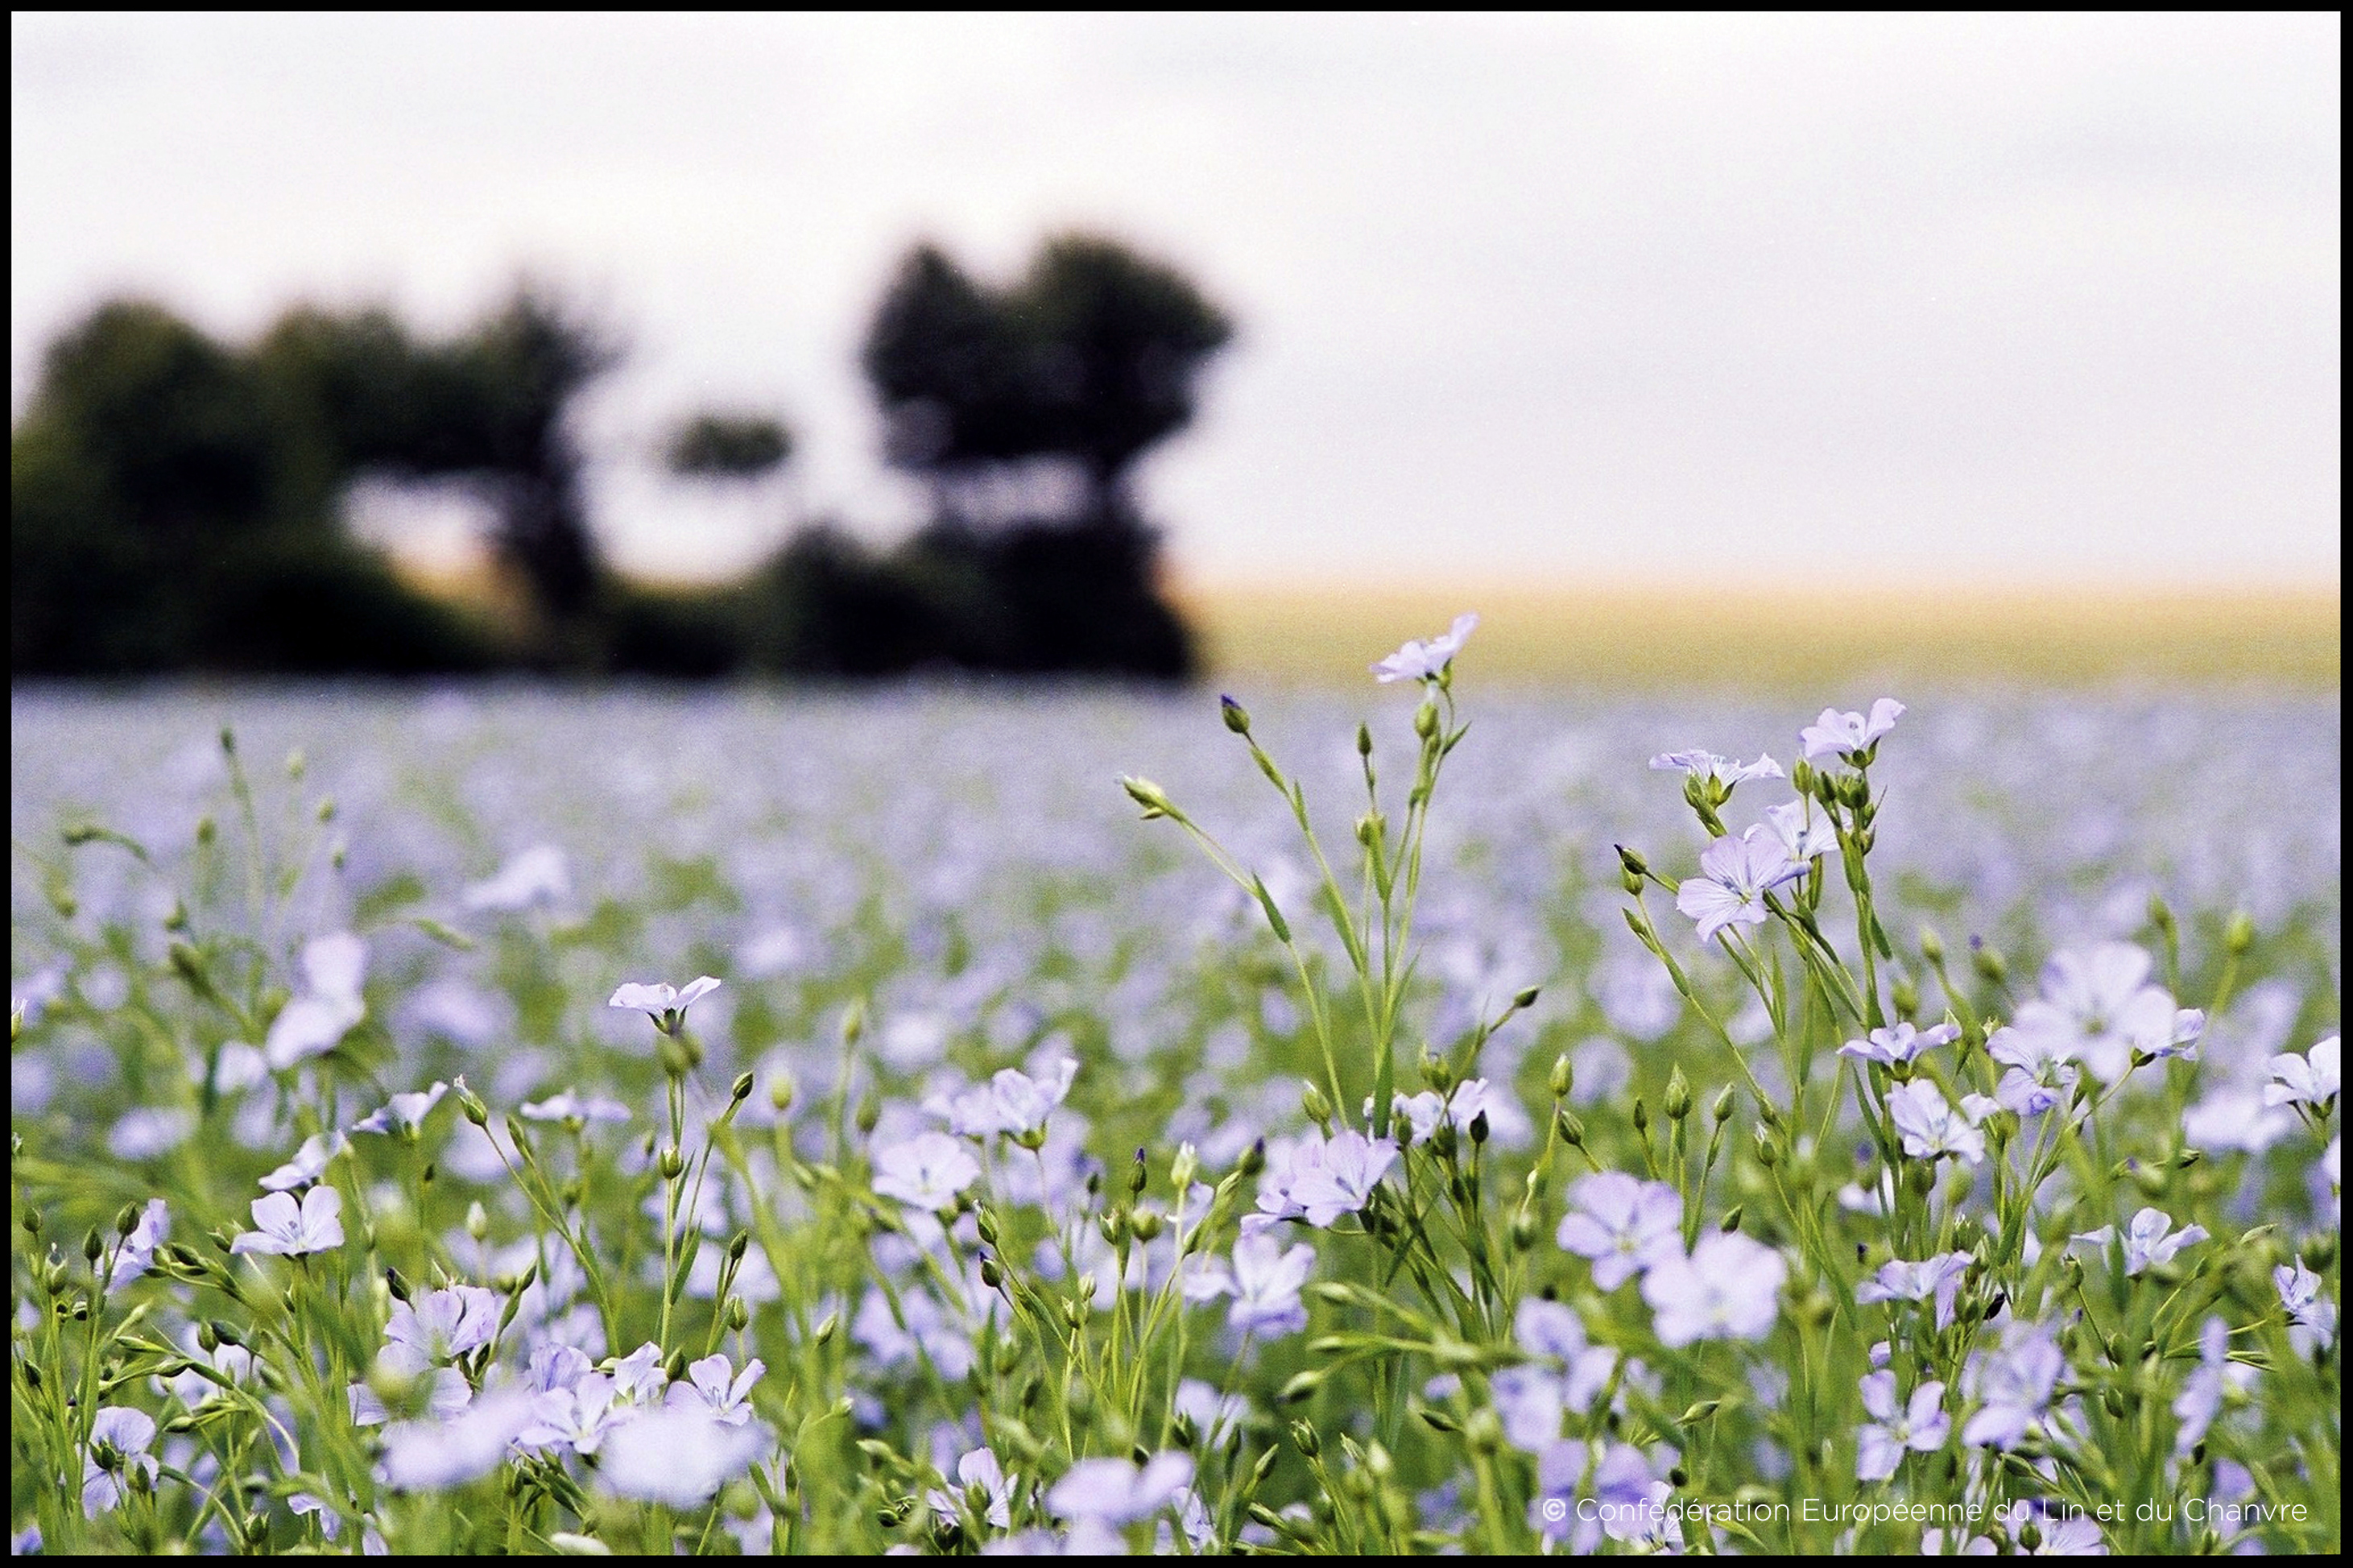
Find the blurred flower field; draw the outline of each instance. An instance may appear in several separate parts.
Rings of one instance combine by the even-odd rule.
[[[16,690],[13,700],[12,1528],[18,1551],[494,1552],[2336,1551],[2339,1543],[2340,707],[2329,694],[1819,694],[1814,703],[1652,695],[1627,703],[1482,692],[1456,627],[1348,693],[1207,695],[471,690]]]

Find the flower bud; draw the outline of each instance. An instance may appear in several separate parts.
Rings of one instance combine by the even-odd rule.
[[[2232,957],[2243,956],[2253,946],[2256,933],[2253,917],[2243,910],[2236,912],[2230,917],[2224,938],[2226,949]]]
[[[768,1097],[773,1110],[780,1117],[788,1112],[796,1098],[797,1087],[795,1080],[790,1073],[779,1070],[771,1082]]]
[[[1432,739],[1438,732],[1440,718],[1438,707],[1434,701],[1426,698],[1415,713],[1414,730],[1418,737],[1425,741]]]
[[[812,1343],[820,1348],[829,1343],[838,1332],[839,1321],[839,1311],[828,1313],[812,1332]]]
[[[1945,957],[1945,948],[1942,938],[1933,927],[1923,927],[1919,935],[1919,948],[1925,961],[1933,966],[1941,964]]]
[[[1631,1123],[1638,1135],[1646,1136],[1651,1125],[1650,1113],[1643,1098],[1637,1097],[1633,1102],[1630,1113]]]
[[[1566,1100],[1571,1093],[1574,1083],[1574,1071],[1570,1059],[1566,1053],[1556,1056],[1550,1074],[1548,1086],[1555,1100]]]
[[[1303,1084],[1302,1107],[1307,1118],[1320,1127],[1328,1126],[1332,1117],[1332,1107],[1323,1090],[1311,1081]]]
[[[1319,1457],[1321,1450],[1320,1436],[1314,1427],[1302,1418],[1291,1423],[1289,1432],[1294,1446],[1303,1457],[1312,1459]],[[1322,1375],[1313,1372],[1306,1372],[1293,1378],[1292,1383],[1296,1383],[1306,1378],[1313,1377],[1319,1385]],[[1314,1384],[1310,1384],[1307,1392],[1313,1393]],[[1286,1386],[1286,1396],[1291,1392]]]
[[[93,1267],[104,1253],[104,1245],[100,1230],[93,1226],[88,1231],[82,1249],[86,1259]]]
[[[1220,695],[1221,715],[1226,727],[1234,734],[1246,736],[1250,733],[1250,720],[1245,709],[1231,695]]]
[[[1255,1140],[1244,1153],[1239,1164],[1239,1170],[1245,1178],[1254,1178],[1263,1171],[1267,1162],[1265,1140],[1261,1138]]]
[[[1499,1451],[1504,1436],[1499,1417],[1493,1409],[1483,1405],[1474,1411],[1463,1426],[1464,1435],[1471,1448],[1476,1454],[1490,1456]]]
[[[1679,1122],[1688,1117],[1693,1106],[1693,1090],[1681,1067],[1678,1064],[1672,1069],[1662,1098],[1662,1108],[1670,1120]]]
[[[685,1168],[685,1159],[681,1150],[674,1145],[664,1149],[659,1155],[658,1164],[660,1175],[667,1181],[675,1181],[681,1178]]]
[[[466,1118],[479,1128],[487,1130],[488,1116],[487,1106],[468,1087],[461,1075],[452,1085],[462,1112]]]
[[[1199,1159],[1198,1150],[1193,1143],[1186,1141],[1180,1143],[1171,1166],[1171,1186],[1181,1199],[1192,1184],[1199,1168]]]
[[[749,1098],[754,1085],[754,1075],[748,1070],[740,1074],[733,1082],[731,1090],[731,1107],[739,1106]]]
[[[1640,853],[1625,845],[1617,845],[1616,849],[1623,872],[1638,880],[1646,874],[1648,870],[1646,860]]]
[[[1138,1240],[1146,1244],[1155,1240],[1165,1228],[1165,1220],[1157,1211],[1144,1208],[1134,1213],[1130,1220],[1131,1228]]]
[[[1716,1097],[1711,1108],[1711,1116],[1714,1123],[1719,1129],[1726,1122],[1736,1107],[1736,1098],[1735,1087],[1727,1085]]]
[[[1556,1123],[1561,1142],[1570,1147],[1582,1149],[1584,1143],[1584,1128],[1581,1119],[1573,1112],[1563,1107],[1556,1109]]]
[[[1744,1217],[1744,1205],[1735,1204],[1724,1216],[1720,1228],[1725,1234],[1734,1234],[1738,1232]]]
[[[1998,950],[1981,943],[1973,943],[1972,961],[1974,969],[1985,980],[1999,984],[2006,981],[2008,970],[2006,961]]]
[[[750,1321],[750,1307],[742,1296],[730,1296],[725,1313],[725,1320],[729,1330],[740,1333],[747,1328]]]
[[[1162,788],[1151,780],[1138,777],[1124,777],[1120,781],[1124,791],[1143,810],[1144,819],[1147,821],[1172,815],[1174,808]]]

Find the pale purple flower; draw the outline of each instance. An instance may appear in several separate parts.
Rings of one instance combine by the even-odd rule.
[[[308,1137],[298,1150],[293,1159],[261,1178],[259,1185],[269,1192],[289,1192],[304,1187],[322,1180],[329,1162],[350,1148],[349,1140],[340,1130]]]
[[[509,858],[491,877],[467,886],[460,898],[468,910],[509,913],[523,910],[535,905],[559,902],[570,895],[569,866],[561,849],[543,844],[528,847]]]
[[[881,1288],[870,1286],[853,1319],[850,1337],[884,1367],[916,1364],[926,1358],[944,1378],[952,1383],[965,1376],[975,1360],[971,1325],[961,1313],[944,1306],[926,1289],[902,1289],[897,1312]]]
[[[1515,1098],[1482,1077],[1461,1081],[1443,1098],[1434,1089],[1392,1098],[1392,1133],[1407,1143],[1425,1142],[1442,1122],[1451,1125],[1459,1134],[1469,1136],[1480,1117],[1486,1118],[1488,1140],[1503,1148],[1525,1148],[1534,1129]],[[1374,1103],[1368,1097],[1364,1103],[1367,1120],[1372,1117]]]
[[[1700,875],[1683,881],[1676,895],[1677,909],[1696,922],[1698,937],[1704,942],[1730,924],[1762,925],[1768,916],[1764,899],[1770,891],[1802,875],[1804,868],[1791,859],[1778,839],[1762,827],[1753,825],[1737,838],[1726,836],[1715,839],[1700,856]]]
[[[1013,1498],[1018,1477],[1008,1477],[993,1452],[984,1446],[967,1451],[959,1459],[955,1470],[958,1492],[935,1488],[927,1493],[926,1502],[935,1516],[945,1520],[959,1518],[964,1492],[979,1488],[982,1516],[993,1529],[1009,1529]]]
[[[572,1387],[593,1372],[593,1364],[588,1355],[575,1346],[543,1340],[532,1349],[524,1376],[525,1385],[535,1393]]]
[[[1702,749],[1689,749],[1653,756],[1648,763],[1651,770],[1683,771],[1690,777],[1720,786],[1726,794],[1740,783],[1757,779],[1784,777],[1783,768],[1767,755],[1761,755],[1752,762],[1737,762]]]
[[[427,1090],[394,1095],[386,1105],[354,1125],[353,1131],[385,1134],[397,1132],[414,1133],[420,1130],[425,1118],[445,1096],[448,1087],[446,1082],[436,1080]]]
[[[1490,1378],[1491,1394],[1508,1439],[1516,1446],[1538,1455],[1560,1438],[1563,1418],[1570,1412],[1584,1414],[1608,1383],[1617,1362],[1616,1351],[1590,1345],[1582,1320],[1567,1305],[1534,1297],[1524,1299],[1514,1318],[1514,1340],[1535,1360],[1498,1370]]]
[[[595,1455],[629,1405],[620,1400],[621,1391],[613,1376],[592,1372],[567,1386],[542,1391],[532,1399],[528,1421],[519,1430],[514,1439],[526,1448],[566,1450],[582,1455]]]
[[[616,1425],[606,1437],[597,1469],[598,1485],[617,1495],[685,1510],[707,1504],[724,1484],[738,1478],[774,1446],[774,1432],[759,1421],[731,1424],[707,1409],[690,1406],[644,1410]]]
[[[2295,1351],[2306,1358],[2335,1344],[2338,1319],[2337,1307],[2325,1295],[2323,1277],[2298,1261],[2292,1266],[2275,1266],[2273,1278],[2289,1322],[2288,1336]]]
[[[365,1016],[362,990],[366,962],[365,945],[359,937],[344,931],[316,938],[305,946],[301,963],[305,986],[273,1019],[262,1049],[269,1068],[281,1071],[333,1049],[347,1033]]]
[[[1766,810],[1766,824],[1780,842],[1790,860],[1801,865],[1839,848],[1836,827],[1827,812],[1810,797],[1802,797],[1798,800]]]
[[[2251,1390],[2256,1378],[2256,1368],[2232,1361],[2229,1352],[2230,1332],[2224,1319],[2210,1316],[2200,1330],[2200,1364],[2189,1375],[2171,1408],[2179,1423],[2175,1444],[2176,1457],[2186,1457],[2205,1436],[2228,1395]]]
[[[270,1071],[267,1058],[259,1048],[235,1040],[222,1044],[211,1067],[211,1084],[216,1094],[225,1097],[240,1093],[266,1081]],[[201,1057],[192,1059],[190,1077],[202,1083],[205,1070]]]
[[[1064,1102],[1079,1068],[1075,1058],[1062,1057],[1044,1075],[1034,1078],[1018,1069],[1000,1069],[987,1085],[972,1086],[955,1097],[944,1106],[953,1133],[982,1138],[1000,1133],[1020,1138],[1043,1134],[1049,1115]]]
[[[1327,1229],[1343,1214],[1360,1212],[1370,1200],[1375,1188],[1399,1156],[1398,1148],[1390,1139],[1370,1139],[1353,1130],[1342,1130],[1322,1145],[1320,1159],[1312,1166],[1295,1166],[1289,1195],[1308,1224]]]
[[[226,1391],[222,1384],[195,1369],[199,1364],[218,1374],[232,1387],[245,1385],[252,1375],[254,1354],[248,1348],[217,1340],[209,1352],[203,1348],[199,1327],[192,1322],[176,1336],[177,1345],[189,1366],[164,1382],[170,1393],[192,1411],[222,1396]]]
[[[154,1198],[146,1202],[128,1237],[123,1238],[115,1255],[106,1287],[110,1291],[119,1290],[143,1275],[152,1265],[155,1252],[170,1234],[171,1220],[168,1205],[163,1198]]]
[[[420,1373],[428,1366],[449,1362],[489,1343],[497,1331],[502,1302],[496,1293],[480,1287],[459,1285],[414,1296],[410,1301],[394,1303],[385,1331],[386,1341],[378,1361],[411,1376]]]
[[[1193,1479],[1194,1461],[1182,1453],[1160,1453],[1140,1467],[1124,1458],[1082,1459],[1074,1464],[1046,1494],[1046,1506],[1056,1516],[1071,1520],[1092,1520],[1116,1528],[1151,1517],[1174,1501]]]
[[[1933,1080],[1922,1078],[1897,1086],[1888,1095],[1888,1108],[1906,1155],[1915,1159],[1934,1160],[1947,1154],[1971,1166],[1983,1162],[1986,1139],[1978,1125],[1987,1115],[2001,1107],[1985,1096],[1967,1095],[1958,1108],[1949,1104]]]
[[[1653,1330],[1662,1343],[1677,1349],[1703,1339],[1731,1338],[1756,1340],[1769,1334],[1778,1317],[1778,1294],[1787,1276],[1787,1264],[1778,1252],[1737,1233],[1717,1233],[1702,1238],[1688,1257],[1675,1252],[1653,1262],[1643,1275],[1640,1291],[1654,1313]]]
[[[2022,1117],[2041,1114],[2063,1103],[2079,1076],[2070,1059],[2071,1044],[2053,1032],[2046,1030],[2029,1034],[2009,1026],[1997,1029],[1988,1042],[1989,1054],[2008,1068],[1997,1086],[1994,1097],[2000,1106]]]
[[[2147,951],[2130,944],[2111,941],[2084,951],[2065,951],[2054,956],[2042,972],[2040,996],[2021,1005],[2012,1027],[2044,1055],[2083,1062],[2103,1083],[2115,1084],[2129,1071],[2136,1050],[2153,1057],[2171,1053],[2187,1027],[2193,1041],[2203,1018],[2184,1019],[2168,992],[2148,982],[2154,963]]]
[[[716,1353],[690,1363],[686,1378],[669,1384],[664,1402],[669,1408],[701,1407],[723,1425],[741,1425],[752,1419],[749,1393],[765,1373],[765,1362],[756,1356],[749,1360],[740,1372],[734,1371],[727,1355]]]
[[[1556,1541],[1565,1537],[1573,1554],[1593,1554],[1604,1536],[1606,1517],[1619,1530],[1651,1522],[1651,1515],[1671,1519],[1653,1505],[1653,1491],[1662,1479],[1644,1453],[1627,1444],[1609,1444],[1596,1450],[1580,1440],[1558,1440],[1538,1454],[1536,1494],[1530,1502],[1527,1518],[1531,1529]]]
[[[645,1012],[659,1031],[673,1033],[682,1026],[684,1015],[692,1003],[722,986],[721,980],[703,975],[683,988],[675,988],[666,983],[626,983],[618,987],[608,1001],[607,1008]]]
[[[1426,641],[1411,641],[1369,667],[1382,684],[1403,680],[1427,681],[1440,678],[1479,622],[1478,615],[1467,612],[1455,618],[1448,632]]]
[[[86,1520],[118,1507],[126,1491],[122,1478],[133,1467],[142,1470],[151,1485],[159,1476],[160,1462],[147,1452],[158,1431],[153,1418],[132,1407],[117,1406],[101,1409],[95,1416],[85,1457],[81,1496]],[[101,1464],[101,1450],[114,1464]]]
[[[2305,1056],[2287,1053],[2272,1056],[2269,1065],[2272,1081],[2264,1086],[2263,1092],[2265,1105],[2301,1104],[2322,1109],[2339,1095],[2341,1085],[2340,1036],[2332,1035],[2315,1044]]]
[[[1961,1440],[1968,1446],[2014,1447],[2047,1411],[2066,1361],[2053,1339],[2037,1324],[2014,1324],[2002,1347],[1974,1351],[1966,1366],[1965,1389],[1981,1405],[1965,1425]]]
[[[1594,1283],[1601,1290],[1612,1290],[1653,1263],[1682,1254],[1683,1202],[1672,1184],[1641,1181],[1623,1171],[1600,1171],[1578,1178],[1568,1190],[1569,1210],[1558,1226],[1556,1239],[1561,1248],[1591,1260]]]
[[[2144,1207],[2134,1215],[2126,1231],[2123,1245],[2127,1277],[2137,1277],[2153,1266],[2169,1262],[2184,1247],[2208,1238],[2209,1232],[2195,1224],[2173,1233],[2169,1215],[2153,1207]],[[2078,1234],[2072,1239],[2105,1249],[2116,1241],[2115,1226],[2102,1226],[2093,1231]]]
[[[432,1419],[446,1421],[469,1409],[475,1393],[462,1372],[453,1366],[433,1368],[426,1381],[426,1412]],[[346,1387],[347,1404],[352,1423],[356,1426],[382,1425],[392,1418],[388,1407],[368,1382],[353,1382]]]
[[[1899,1405],[1894,1372],[1882,1371],[1870,1373],[1860,1381],[1864,1405],[1876,1423],[1862,1427],[1858,1435],[1857,1479],[1863,1481],[1883,1481],[1894,1476],[1905,1449],[1926,1454],[1942,1448],[1951,1432],[1951,1421],[1941,1406],[1947,1386],[1940,1381],[1920,1384],[1906,1404]]]
[[[513,1442],[532,1418],[533,1395],[510,1388],[488,1392],[454,1418],[397,1422],[386,1427],[381,1477],[396,1491],[428,1490],[460,1485],[491,1472],[505,1459]]]
[[[1839,1047],[1838,1054],[1891,1066],[1911,1063],[1927,1050],[1947,1045],[1960,1037],[1959,1026],[1948,1022],[1921,1032],[1909,1022],[1899,1022],[1889,1027],[1871,1030],[1866,1039],[1850,1041]]]
[[[1807,758],[1815,760],[1832,754],[1843,757],[1867,750],[1894,727],[1898,717],[1905,711],[1905,704],[1883,696],[1873,703],[1868,715],[1825,708],[1813,725],[1802,729],[1799,739]]]
[[[250,1204],[256,1230],[239,1234],[231,1245],[234,1255],[264,1254],[292,1256],[331,1250],[342,1246],[345,1239],[340,1218],[343,1194],[331,1185],[313,1186],[299,1202],[290,1192],[272,1192]]]
[[[649,1340],[625,1357],[608,1357],[603,1364],[615,1379],[617,1400],[637,1404],[657,1403],[664,1397],[670,1383],[660,1348]]]
[[[122,1161],[139,1161],[158,1159],[181,1146],[195,1130],[197,1118],[194,1110],[186,1106],[141,1107],[128,1111],[112,1125],[107,1139],[108,1151]]]
[[[1948,1324],[1962,1277],[1971,1261],[1970,1254],[1956,1250],[1920,1261],[1891,1260],[1856,1287],[1857,1302],[1866,1304],[1893,1301],[1921,1302],[1935,1298],[1936,1324],[1940,1329]]]
[[[2098,1520],[2076,1507],[2056,1511],[2042,1499],[2018,1500],[1995,1511],[2014,1543],[2028,1524],[2032,1524],[2041,1536],[2040,1544],[2031,1549],[2020,1545],[2014,1549],[2022,1555],[2109,1555]],[[1972,1537],[1965,1548],[1965,1554],[1996,1554],[1992,1542],[1985,1537]]]
[[[541,1101],[523,1103],[520,1112],[526,1119],[543,1122],[617,1123],[629,1120],[633,1113],[628,1107],[608,1097],[598,1095],[584,1097],[569,1088]]]
[[[874,1157],[873,1191],[928,1213],[952,1209],[958,1195],[978,1180],[982,1172],[978,1160],[960,1139],[945,1133],[927,1131],[878,1151]]]
[[[1198,1303],[1229,1295],[1234,1298],[1228,1320],[1232,1328],[1245,1334],[1281,1337],[1304,1329],[1309,1317],[1299,1295],[1316,1265],[1313,1247],[1301,1244],[1285,1250],[1281,1241],[1270,1232],[1261,1231],[1241,1235],[1235,1243],[1230,1264],[1210,1257],[1203,1258],[1189,1274],[1183,1287],[1187,1299]]]
[[[1222,1393],[1209,1383],[1196,1377],[1181,1380],[1175,1402],[1176,1410],[1192,1420],[1203,1443],[1213,1449],[1250,1419],[1251,1406],[1246,1395]]]

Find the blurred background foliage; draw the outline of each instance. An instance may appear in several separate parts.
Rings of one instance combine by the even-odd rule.
[[[1193,419],[1199,373],[1233,333],[1226,316],[1181,274],[1111,240],[1075,234],[1049,239],[1011,285],[992,289],[932,246],[916,248],[891,281],[866,335],[861,363],[885,418],[889,461],[926,483],[933,517],[912,539],[879,550],[835,522],[806,524],[744,580],[707,588],[661,588],[624,579],[604,563],[584,500],[577,399],[623,357],[618,335],[548,288],[527,282],[465,331],[435,340],[383,309],[290,308],[248,344],[224,344],[151,300],[107,301],[55,341],[12,440],[12,672],[16,674],[449,673],[504,668],[699,678],[746,673],[875,677],[935,668],[1181,679],[1198,662],[1193,636],[1158,585],[1159,535],[1141,513],[1133,479],[1139,460]],[[410,582],[349,528],[347,497],[359,482],[462,484],[488,503],[493,566],[516,614],[491,617]],[[792,461],[792,431],[759,411],[709,410],[686,416],[663,445],[664,466],[682,483],[755,482]]]

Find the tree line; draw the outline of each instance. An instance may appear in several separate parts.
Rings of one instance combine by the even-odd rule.
[[[934,668],[1181,678],[1194,668],[1193,640],[1157,585],[1159,537],[1135,496],[1139,460],[1193,419],[1202,371],[1233,333],[1229,318],[1176,270],[1101,237],[1051,238],[1015,280],[992,287],[932,245],[916,247],[891,279],[866,334],[860,363],[885,419],[887,461],[925,482],[931,518],[911,539],[876,549],[837,524],[808,524],[740,581],[693,591],[636,585],[613,571],[600,551],[584,495],[578,399],[624,358],[614,333],[546,287],[526,284],[464,330],[437,338],[383,309],[291,308],[248,343],[225,343],[151,300],[103,302],[52,342],[12,440],[12,672],[26,674],[445,673],[514,668],[583,674],[880,676]],[[488,504],[491,564],[518,613],[493,620],[417,588],[346,525],[347,498],[359,482],[460,482]],[[662,455],[681,482],[723,482],[771,473],[795,455],[790,429],[763,413],[705,409],[680,421]]]

